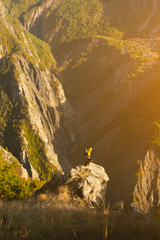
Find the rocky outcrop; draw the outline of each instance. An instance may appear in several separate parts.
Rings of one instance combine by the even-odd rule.
[[[92,206],[100,208],[103,208],[105,205],[105,200],[107,185],[109,178],[105,171],[103,167],[93,163],[88,164],[90,165],[84,166],[80,165],[75,168],[71,169],[67,174],[61,175],[56,174],[52,179],[52,180],[47,183],[39,190],[34,194],[37,196],[41,194],[58,194],[57,192],[60,186],[66,186],[69,190],[70,195],[74,198],[78,197],[82,199],[88,206]]]
[[[139,170],[137,174],[137,181],[133,194],[133,200],[135,205],[139,206],[141,210],[145,213],[148,213],[155,209],[160,209],[160,156],[157,150],[149,150],[146,155],[144,160],[139,162]]]

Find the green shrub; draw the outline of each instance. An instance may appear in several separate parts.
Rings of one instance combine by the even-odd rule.
[[[34,192],[35,191],[42,186],[42,184],[38,179],[36,180],[30,180],[32,179],[24,180],[26,179],[20,177],[19,174],[19,172],[18,159],[16,163],[16,161],[12,161],[11,163],[7,163],[3,158],[2,154],[0,154],[0,198],[12,200],[13,199],[24,199],[32,195]]]

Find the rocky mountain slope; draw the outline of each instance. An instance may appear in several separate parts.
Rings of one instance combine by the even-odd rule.
[[[56,62],[50,51],[49,47],[43,42],[27,32],[22,26],[18,19],[14,18],[8,14],[8,10],[0,1],[0,22],[1,28],[0,45],[1,53],[0,70],[1,110],[0,114],[1,118],[1,145],[6,148],[15,156],[16,156],[26,169],[32,178],[33,173],[29,166],[32,165],[33,169],[37,171],[37,176],[42,179],[47,179],[55,168],[61,169],[69,166],[67,158],[66,150],[70,145],[74,139],[71,128],[72,109],[70,105],[67,101],[61,84],[58,80],[55,75]]]
[[[32,73],[30,67],[26,66],[25,59],[20,56],[17,65],[21,72],[21,83],[28,105],[31,124],[38,124],[39,134],[48,150],[48,157],[55,156],[54,165],[68,166],[68,162],[64,163],[65,159],[69,159],[73,166],[83,161],[83,149],[87,146],[93,146],[93,159],[99,164],[103,165],[110,177],[110,182],[108,188],[108,195],[111,202],[122,200],[129,204],[134,200],[138,198],[137,204],[147,211],[153,205],[158,207],[159,201],[153,193],[154,201],[150,202],[150,192],[145,198],[145,206],[142,207],[143,189],[142,185],[136,191],[139,180],[137,175],[141,166],[137,162],[141,162],[144,167],[148,154],[155,156],[153,144],[158,147],[157,140],[159,131],[157,127],[153,130],[152,126],[159,122],[160,116],[159,101],[160,103],[159,90],[160,41],[159,36],[159,2],[155,0],[151,1],[107,0],[82,1],[78,0],[62,0],[56,1],[47,0],[45,1],[32,1],[21,11],[16,10],[18,5],[8,5],[3,1],[12,16],[19,18],[25,28],[24,34],[28,34],[27,30],[49,44],[57,63],[57,68],[53,70],[51,76],[49,73],[50,69],[42,71],[39,67],[33,68]],[[151,189],[155,181],[159,182],[159,174],[153,173],[155,168],[150,164],[149,170],[145,181],[149,181],[147,189]],[[58,77],[64,89],[67,100],[71,103],[75,113],[73,117],[71,108],[65,98],[62,87],[55,93],[55,87],[50,87],[51,82],[56,82]],[[155,157],[151,159],[154,166]],[[32,36],[28,35],[27,40]],[[58,159],[54,154],[58,154]],[[36,107],[36,116],[34,113]]]

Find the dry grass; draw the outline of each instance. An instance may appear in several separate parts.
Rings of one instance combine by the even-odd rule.
[[[37,199],[25,201],[5,202],[1,202],[0,207],[0,240],[22,240],[20,239],[28,240],[48,240],[52,239],[59,240],[63,239],[67,240],[78,239],[84,240],[82,239],[104,239],[105,230],[107,218],[105,214],[98,212],[93,209],[89,209],[82,207],[77,208],[77,207],[67,203],[61,199],[57,200],[53,199],[53,197],[46,197],[41,195],[37,201]]]
[[[39,194],[37,198],[27,200],[10,202],[2,201],[0,203],[0,240],[160,240],[160,213],[158,212],[154,219],[136,214],[132,213],[128,214],[122,212],[105,210],[103,213],[90,208],[87,208],[81,199],[73,197],[69,190],[68,186],[61,186],[58,190],[58,194],[55,195]]]
[[[139,214],[135,213],[129,213],[129,214],[114,212],[110,212],[110,213],[108,217],[108,224],[107,229],[108,227],[108,233],[107,240],[159,240],[160,238],[160,219],[156,219],[152,217],[147,216],[145,217]]]

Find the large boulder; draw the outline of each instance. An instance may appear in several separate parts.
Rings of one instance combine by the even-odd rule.
[[[55,176],[40,189],[34,194],[37,196],[41,194],[59,194],[58,190],[61,186],[65,186],[65,190],[67,186],[69,191],[68,191],[72,198],[76,199],[77,197],[82,199],[88,206],[92,206],[100,208],[103,208],[105,204],[105,198],[107,186],[107,181],[108,183],[109,178],[105,171],[103,167],[93,163],[88,164],[90,165],[85,166],[81,165],[76,167],[76,168],[71,169],[68,173],[61,175],[60,175],[56,173]]]

